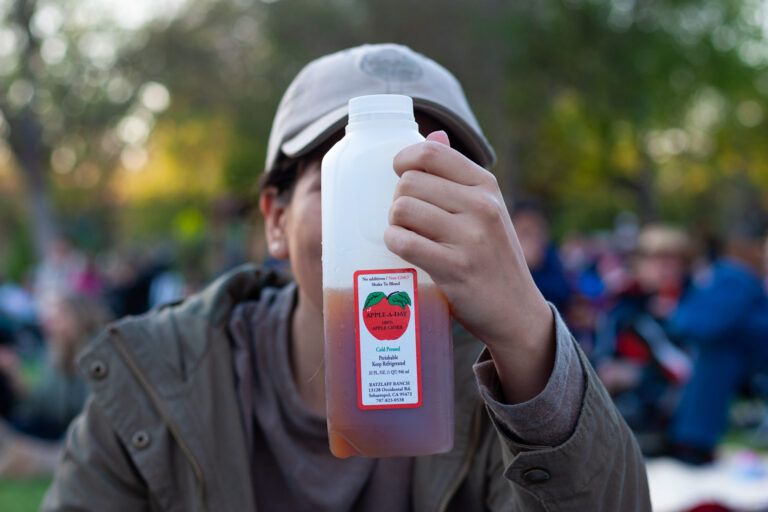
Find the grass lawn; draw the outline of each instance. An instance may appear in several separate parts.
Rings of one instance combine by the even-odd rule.
[[[44,479],[0,480],[0,511],[5,512],[36,512],[38,509],[44,494],[50,483],[49,477]]]

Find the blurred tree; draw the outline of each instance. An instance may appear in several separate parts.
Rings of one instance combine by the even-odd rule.
[[[52,240],[62,232],[57,225],[62,212],[53,210],[74,200],[75,210],[91,209],[107,196],[98,193],[106,184],[106,176],[119,159],[134,156],[148,136],[155,114],[167,107],[168,91],[162,84],[141,81],[142,77],[115,69],[114,64],[119,51],[142,42],[134,38],[135,30],[124,29],[107,20],[99,10],[76,1],[8,0],[0,4],[0,96],[0,113],[8,128],[4,136],[26,185],[25,190],[37,256],[41,257]]]
[[[517,4],[517,14],[505,17],[516,50],[508,62],[508,102],[513,125],[517,125],[522,189],[544,197],[554,210],[558,232],[597,226],[607,227],[618,210],[637,210],[644,220],[670,216],[688,225],[720,222],[730,208],[718,195],[730,172],[750,173],[750,187],[762,186],[765,210],[766,166],[755,157],[739,171],[722,157],[732,152],[737,132],[739,154],[760,154],[767,127],[760,116],[766,102],[766,90],[758,87],[768,56],[765,29],[766,3],[727,0],[658,2],[623,0],[566,1]],[[740,108],[752,124],[748,126],[733,122]],[[748,57],[751,50],[763,58]]]
[[[646,221],[665,216],[692,226],[698,219],[712,227],[751,215],[768,204],[768,174],[763,147],[768,124],[762,120],[768,94],[768,41],[766,37],[767,1],[714,0],[677,0],[673,2],[643,2],[635,0],[544,0],[536,2],[516,2],[453,0],[385,0],[312,2],[311,0],[271,3],[265,12],[270,49],[285,69],[284,84],[303,62],[336,49],[365,42],[393,41],[405,43],[444,64],[458,76],[499,157],[496,173],[508,198],[534,194],[543,198],[553,211],[557,232],[611,226],[618,211],[634,210]],[[718,196],[723,187],[732,189],[735,200]],[[744,178],[735,182],[727,176],[735,172]],[[736,205],[742,205],[742,215],[732,212]]]
[[[24,41],[17,53],[16,72],[11,86],[6,89],[7,93],[0,97],[0,109],[4,114],[9,127],[9,144],[26,179],[30,207],[33,218],[35,241],[38,253],[42,254],[47,245],[51,243],[55,234],[55,222],[52,211],[46,169],[46,158],[50,152],[43,140],[43,127],[33,103],[39,82],[37,68],[39,68],[39,41],[32,33],[31,22],[34,11],[34,2],[30,0],[19,0],[11,7],[7,22],[15,28],[17,40]]]
[[[119,15],[106,18],[82,0],[0,0],[0,109],[11,130],[6,136],[27,183],[39,248],[54,229],[52,207],[61,213],[96,207],[108,219],[110,207],[123,235],[175,233],[194,207],[207,220],[222,210],[242,212],[240,205],[251,202],[264,161],[268,131],[281,92],[304,63],[326,53],[365,42],[398,41],[434,58],[456,73],[500,159],[495,173],[509,199],[531,194],[540,196],[552,210],[556,233],[610,226],[617,212],[633,209],[645,219],[664,217],[690,225],[702,223],[712,230],[768,206],[768,157],[764,149],[768,87],[767,0],[678,0],[660,3],[635,0],[540,0],[536,2],[506,2],[498,0],[300,0],[267,2],[256,0],[172,0],[156,4],[143,2],[144,16],[132,16],[133,2],[114,9]],[[195,223],[195,237],[209,229],[205,221]],[[54,184],[55,200],[51,200],[47,182]]]

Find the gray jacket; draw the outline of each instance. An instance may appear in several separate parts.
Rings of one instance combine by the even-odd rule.
[[[263,287],[280,286],[277,278],[248,265],[233,271],[186,301],[115,323],[90,345],[79,361],[93,391],[84,411],[69,428],[64,454],[42,506],[43,511],[89,510],[96,511],[253,511],[252,480],[242,415],[236,392],[232,356],[227,331],[228,319],[235,305],[244,300],[257,300]],[[455,445],[450,453],[416,458],[413,471],[412,504],[415,511],[477,510],[508,511],[650,511],[645,468],[637,444],[581,351],[579,355],[586,376],[584,398],[576,429],[567,441],[556,447],[523,445],[503,433],[485,411],[471,367],[483,347],[479,341],[463,335],[454,339],[456,407]]]

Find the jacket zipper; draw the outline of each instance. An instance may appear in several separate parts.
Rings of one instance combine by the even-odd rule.
[[[438,512],[444,512],[446,511],[451,499],[457,491],[469,470],[472,458],[475,452],[480,435],[480,424],[483,405],[479,402],[475,409],[472,430],[472,436],[466,454],[459,472],[457,474],[439,506]]]
[[[117,331],[112,331],[114,343],[115,347],[119,353],[148,395],[155,408],[163,419],[185,455],[188,459],[191,465],[199,486],[199,498],[202,512],[206,512],[204,483],[202,470],[189,447],[183,438],[177,427],[166,414],[161,406],[162,401],[150,384],[144,377],[133,359],[123,344],[123,339],[121,334]]]

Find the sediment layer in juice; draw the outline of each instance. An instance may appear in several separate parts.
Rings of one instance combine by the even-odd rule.
[[[324,296],[327,413],[331,451],[335,456],[343,458],[353,455],[363,455],[371,457],[424,455],[449,451],[453,444],[453,361],[449,312],[444,297],[433,284],[418,288],[420,333],[422,404],[419,408],[402,408],[363,410],[358,406],[358,376],[357,372],[354,293],[352,289],[325,289]]]

